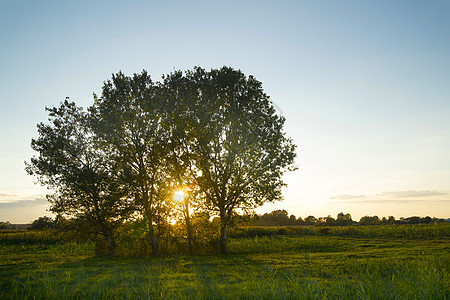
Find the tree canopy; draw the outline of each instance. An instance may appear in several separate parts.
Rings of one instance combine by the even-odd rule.
[[[153,82],[146,71],[129,77],[120,72],[104,83],[101,96],[94,95],[94,104],[85,112],[67,100],[62,103],[60,108],[49,108],[50,125],[38,124],[39,139],[32,140],[32,148],[40,154],[27,165],[28,172],[38,176],[42,184],[50,186],[56,191],[50,198],[52,211],[85,219],[98,227],[98,232],[105,236],[109,242],[113,237],[114,224],[128,218],[145,218],[154,254],[158,254],[158,239],[154,227],[168,222],[172,208],[171,196],[176,187],[183,186],[191,193],[190,198],[199,209],[220,217],[220,250],[226,252],[226,230],[232,216],[237,212],[255,208],[267,202],[282,200],[281,188],[285,185],[281,177],[287,170],[295,170],[294,160],[296,155],[294,143],[284,132],[285,118],[277,114],[273,104],[263,90],[262,83],[238,70],[227,67],[208,71],[197,67],[186,72],[176,71],[163,77],[162,82]]]
[[[183,146],[190,151],[190,175],[198,185],[204,200],[204,204],[208,209],[218,213],[221,219],[221,250],[226,253],[226,228],[234,210],[254,208],[265,203],[282,199],[281,188],[284,184],[281,177],[288,167],[292,167],[295,155],[295,145],[284,135],[283,128],[285,119],[277,114],[267,95],[263,92],[262,84],[252,76],[245,76],[241,71],[226,67],[221,69],[208,72],[201,68],[196,68],[183,75],[177,72],[166,77],[164,82],[171,90],[185,110],[179,116],[185,125],[184,130],[188,138]],[[180,90],[178,82],[184,82]]]
[[[54,194],[46,196],[51,204],[50,211],[59,214],[66,214],[86,221],[93,231],[104,236],[108,242],[110,255],[113,255],[113,230],[119,224],[121,219],[126,219],[130,211],[130,204],[128,200],[128,191],[122,183],[120,176],[122,171],[112,158],[108,149],[98,144],[95,136],[91,129],[87,115],[82,109],[66,99],[58,108],[48,108],[50,125],[42,123],[38,124],[39,139],[32,139],[31,145],[33,149],[39,153],[39,157],[33,157],[26,167],[27,173],[37,176],[41,184],[45,185],[54,190]]]

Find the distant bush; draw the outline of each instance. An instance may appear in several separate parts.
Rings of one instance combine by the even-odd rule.
[[[120,256],[143,257],[152,255],[152,250],[148,233],[148,227],[144,219],[140,219],[131,222],[127,222],[118,228],[114,237],[115,243],[115,255]],[[211,220],[208,214],[197,213],[191,215],[192,239],[193,255],[214,254],[219,253],[219,236],[220,220],[216,219]],[[171,224],[167,223],[163,226],[159,225],[155,227],[155,234],[158,238],[160,253],[165,255],[184,254],[189,254],[186,227],[184,223]],[[95,236],[91,238],[95,243],[95,253],[102,256],[107,254],[107,246],[102,236]]]
[[[11,223],[7,221],[5,222],[0,221],[0,229],[7,229],[11,224]]]
[[[50,229],[54,227],[55,223],[55,222],[52,218],[45,216],[44,217],[40,217],[32,222],[32,224],[27,228],[30,230],[39,230]]]
[[[381,221],[378,216],[365,216],[361,218],[359,222],[360,225],[380,225],[381,223]]]

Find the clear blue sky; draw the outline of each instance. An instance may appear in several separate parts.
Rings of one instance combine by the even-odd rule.
[[[103,82],[120,69],[128,75],[146,68],[156,81],[163,74],[176,69],[184,70],[199,66],[209,69],[228,65],[256,76],[286,118],[286,131],[298,146],[298,171],[286,175],[285,201],[261,207],[258,213],[283,208],[298,216],[334,216],[341,211],[351,213],[356,220],[365,215],[423,216],[450,217],[450,33],[450,1],[229,1],[220,3],[212,1],[5,1],[0,3],[0,139],[0,220],[23,224],[46,214],[45,188],[33,184],[35,179],[25,174],[24,163],[34,154],[30,147],[30,139],[37,136],[36,124],[47,119],[44,106],[55,106],[67,96],[84,107],[92,104],[92,92],[99,93]]]

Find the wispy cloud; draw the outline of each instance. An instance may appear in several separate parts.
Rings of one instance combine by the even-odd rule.
[[[47,199],[43,198],[38,198],[34,199],[22,200],[17,200],[5,202],[0,202],[0,209],[11,208],[25,207],[36,206],[40,206],[48,204],[48,203]]]
[[[350,200],[361,199],[367,197],[364,195],[359,195],[343,194],[339,194],[341,195],[337,195],[330,197],[330,199],[339,200]]]
[[[0,198],[7,198],[16,197],[16,195],[10,194],[6,194],[0,193]]]
[[[362,199],[364,200],[359,200],[355,201],[349,200],[339,201],[339,203],[344,204],[379,204],[383,203],[396,204],[396,203],[401,204],[409,203],[422,204],[427,204],[425,203],[432,204],[450,204],[450,200],[446,199],[421,199],[417,200],[411,199]]]
[[[404,203],[427,204],[425,203],[434,204],[450,204],[450,201],[448,197],[441,197],[449,194],[430,190],[408,190],[406,191],[401,191],[385,192],[379,193],[375,195],[370,195],[366,196],[364,195],[342,194],[337,195],[330,197],[334,203],[349,204],[377,204],[387,203],[392,204],[399,203]]]
[[[435,191],[429,191],[425,190],[421,191],[410,190],[408,191],[404,191],[384,192],[379,195],[381,196],[397,198],[420,198],[434,196],[445,195],[447,194]]]

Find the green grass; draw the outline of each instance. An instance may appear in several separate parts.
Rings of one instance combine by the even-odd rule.
[[[108,258],[94,257],[94,245],[90,243],[36,243],[16,242],[0,243],[0,299],[175,299],[449,299],[450,242],[447,237],[421,239],[384,237],[316,235],[296,235],[289,233],[285,235],[264,235],[251,238],[229,238],[229,255],[219,256],[177,256],[142,258],[126,258],[122,257]]]
[[[61,236],[55,232],[50,230],[38,231],[24,231],[26,230],[11,231],[0,231],[0,244],[7,245],[9,244],[14,245],[20,244],[18,245],[42,244],[40,245],[54,244],[61,241]]]
[[[321,235],[344,236],[371,237],[381,237],[404,238],[420,239],[439,238],[450,238],[450,224],[428,224],[406,225],[390,225],[368,226],[289,226],[281,227],[259,226],[249,226],[230,229],[230,236],[235,237],[243,237],[270,236],[283,234],[300,235]]]

